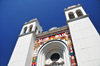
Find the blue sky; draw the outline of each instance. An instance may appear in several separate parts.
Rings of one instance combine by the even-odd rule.
[[[66,25],[66,20],[64,12],[64,8],[68,7],[69,6],[78,4],[82,4],[84,9],[85,9],[86,13],[90,15],[89,16],[92,22],[100,34],[100,19],[99,21],[100,17],[100,0],[0,0],[0,66],[5,66],[7,65],[13,50],[15,45],[18,38],[18,36],[24,23],[34,18],[37,18],[38,19],[41,26],[42,26],[44,31],[45,31],[51,28],[52,27],[56,26],[59,27]]]

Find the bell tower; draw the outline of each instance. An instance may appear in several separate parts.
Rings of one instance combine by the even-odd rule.
[[[79,4],[77,5],[76,5],[69,7],[65,9],[65,13],[67,20],[68,25],[70,32],[70,33],[72,40],[75,52],[77,62],[78,66],[99,66],[100,64],[100,50],[99,52],[100,48],[99,50],[100,46],[100,36],[94,26],[89,18],[89,17],[85,12],[81,5]]]
[[[16,44],[13,52],[10,60],[8,66],[31,66],[32,57],[33,53],[34,42],[36,39],[36,34],[38,34],[42,32],[42,29],[37,19],[36,18],[31,20],[30,21],[25,23],[22,28],[21,32],[19,36]]]

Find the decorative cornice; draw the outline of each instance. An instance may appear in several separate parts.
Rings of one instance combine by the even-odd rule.
[[[67,23],[78,20],[89,16],[90,15],[85,15],[83,16],[79,16],[81,17],[71,19],[67,21]]]
[[[24,25],[34,22],[38,22],[37,18],[30,20],[29,22],[25,22]]]
[[[50,31],[42,32],[44,33],[36,35],[36,39],[42,38],[54,35],[65,32],[66,32],[70,33],[69,32],[68,26],[63,26],[63,27]]]
[[[77,4],[79,5],[74,5],[64,9],[64,12],[75,8],[82,6],[81,4]]]

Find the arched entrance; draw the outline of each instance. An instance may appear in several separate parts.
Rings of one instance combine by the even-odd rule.
[[[37,61],[37,66],[71,66],[70,59],[69,50],[67,46],[67,44],[60,40],[53,40],[51,41],[50,41],[41,46],[41,47],[38,52]]]

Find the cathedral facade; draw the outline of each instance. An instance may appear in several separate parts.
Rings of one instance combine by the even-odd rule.
[[[39,23],[37,19],[36,18],[29,21],[24,24],[22,30],[20,34],[13,52],[10,60],[8,64],[8,66],[90,66],[100,66],[100,52],[99,48],[100,44],[100,36],[89,18],[89,17],[84,10],[80,4],[72,6],[64,9],[65,14],[67,21],[67,25],[59,28],[55,27],[52,28],[47,31],[43,32],[42,33],[42,28]]]

